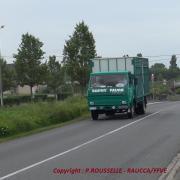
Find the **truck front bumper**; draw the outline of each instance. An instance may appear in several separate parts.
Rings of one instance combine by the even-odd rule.
[[[103,113],[103,112],[110,111],[119,112],[123,112],[128,111],[128,107],[129,109],[128,105],[122,105],[118,106],[91,106],[90,105],[89,110],[96,110]]]

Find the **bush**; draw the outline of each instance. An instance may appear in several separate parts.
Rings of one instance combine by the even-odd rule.
[[[4,97],[4,105],[7,106],[20,105],[22,103],[28,103],[33,101],[34,102],[48,101],[49,102],[54,101],[56,99],[55,96],[49,96],[46,94],[35,94],[34,96],[34,100],[33,98],[32,100],[30,95],[18,96],[12,96]],[[70,97],[74,94],[66,92],[68,93],[64,93],[58,94],[58,100],[64,100],[68,97]]]
[[[57,99],[56,98],[55,96],[48,96],[47,99],[48,102],[51,102]]]
[[[43,127],[68,121],[80,116],[88,111],[86,99],[81,97],[70,97],[63,101],[43,102],[24,104],[23,105],[0,109],[0,137],[4,137],[24,132],[32,131],[31,130]]]
[[[7,126],[0,126],[0,137],[4,137],[9,135],[9,130]]]
[[[5,106],[9,106],[18,105],[22,103],[28,103],[32,101],[31,97],[30,95],[26,95],[22,96],[23,95],[19,96],[9,96],[4,98],[4,104]],[[47,94],[36,94],[34,97],[33,101],[35,102],[44,101],[48,99],[48,98]]]
[[[7,106],[19,105],[21,103],[26,103],[31,102],[31,96],[26,95],[24,96],[9,96],[4,98],[4,105]]]
[[[34,95],[34,100],[35,102],[39,101],[43,101],[47,100],[47,94],[38,94]]]
[[[74,95],[70,92],[66,92],[68,93],[60,93],[56,96],[58,96],[58,100],[63,100],[69,97],[73,96]]]
[[[176,93],[179,94],[180,94],[180,88],[178,88],[177,90],[176,88]]]
[[[162,82],[154,82],[153,87],[151,83],[151,86],[150,93],[153,94],[154,94],[155,99],[161,100],[166,99],[167,99],[168,94],[170,93],[170,89],[167,85],[163,85]]]

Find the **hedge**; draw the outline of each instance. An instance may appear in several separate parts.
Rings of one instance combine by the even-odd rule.
[[[22,103],[28,103],[34,101],[32,102],[48,101],[53,101],[55,100],[55,96],[49,96],[46,94],[35,94],[33,99],[32,100],[30,95],[13,96],[8,96],[3,98],[4,100],[4,104],[5,106],[9,106],[18,105]],[[68,97],[72,96],[72,94],[70,93],[64,93],[62,94],[58,94],[57,98],[59,99],[57,100],[63,100],[67,98]]]

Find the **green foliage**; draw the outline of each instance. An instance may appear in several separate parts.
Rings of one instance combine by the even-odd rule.
[[[180,75],[180,70],[177,66],[176,68],[169,68],[167,75],[167,79],[175,79],[179,77]]]
[[[167,74],[167,69],[164,64],[160,63],[155,63],[155,64],[151,66],[150,70],[151,74],[154,74],[155,80],[163,80],[163,78],[165,78]]]
[[[154,94],[155,98],[158,98],[162,95],[168,95],[170,93],[170,89],[169,89],[168,85],[163,85],[162,82],[154,82],[152,86],[151,87],[151,94],[155,93]]]
[[[15,72],[14,70],[9,68],[6,62],[3,58],[0,57],[0,63],[2,74],[2,79],[3,91],[9,90],[10,88],[14,88],[16,84],[15,77]]]
[[[160,63],[155,63],[155,64],[151,66],[150,70],[151,74],[153,73],[156,81],[165,79],[170,80],[171,80],[180,78],[180,70],[178,66],[177,68],[177,59],[176,55],[172,55],[170,62],[170,65],[168,69],[166,68],[164,64]]]
[[[19,106],[12,107],[8,108],[4,108],[0,109],[0,137],[10,136],[15,134],[19,134],[19,133],[31,131],[31,130],[47,126],[60,123],[71,120],[82,115],[88,111],[86,99],[81,97],[70,97],[72,98],[68,98],[64,101],[44,102],[26,104]]]
[[[70,39],[65,42],[65,44],[63,54],[64,58],[63,59],[64,67],[65,65],[68,74],[71,78],[71,81],[78,81],[83,89],[85,87],[89,79],[89,74],[91,70],[89,65],[90,63],[90,59],[96,57],[95,42],[93,35],[89,30],[88,26],[86,26],[83,20],[82,22],[76,25],[75,30],[72,36],[70,36]]]
[[[176,94],[179,94],[180,96],[180,88],[176,89]]]
[[[43,57],[44,53],[42,49],[43,44],[39,39],[34,37],[34,36],[27,33],[22,35],[22,41],[18,49],[18,53],[14,55],[15,59],[16,59],[15,64],[16,71],[17,75],[17,80],[20,85],[29,85],[31,88],[31,96],[32,94],[32,87],[37,84],[39,84],[43,82],[43,76],[45,75],[46,71],[46,66],[42,65],[41,60]]]
[[[35,94],[34,97],[34,101],[43,101],[47,100],[47,96],[48,98],[47,94]]]
[[[5,106],[9,106],[18,105],[22,103],[27,103],[31,102],[31,96],[26,95],[22,96],[10,96],[2,98],[4,99],[4,104]]]
[[[7,106],[20,105],[22,103],[28,103],[32,102],[31,96],[25,95],[24,96],[22,95],[20,96],[10,96],[2,98],[4,99],[4,105]],[[48,95],[46,94],[35,94],[34,97],[33,102],[46,101],[51,101],[55,100],[55,97],[48,97]]]
[[[47,82],[48,88],[52,90],[54,94],[57,94],[59,91],[60,84],[61,86],[63,82],[63,73],[61,69],[61,64],[57,61],[56,60],[56,56],[51,56],[50,55],[49,60],[47,64],[47,73],[48,71]]]
[[[170,62],[170,67],[168,68],[172,69],[177,68],[177,62],[176,64],[177,60],[177,59],[176,55],[172,55]]]

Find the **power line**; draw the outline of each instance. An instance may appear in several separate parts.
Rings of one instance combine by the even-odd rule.
[[[149,62],[160,61],[169,61],[171,59],[156,59],[152,60],[149,60]]]
[[[16,59],[13,56],[6,56],[5,54],[4,56],[0,56],[4,58],[13,58],[13,59]],[[57,57],[63,58],[63,56],[55,55],[54,56],[56,56]],[[49,56],[51,56],[50,54],[49,56],[43,56],[44,58],[49,58]],[[53,55],[52,56],[53,56]]]
[[[180,56],[180,53],[176,54],[166,55],[153,55],[143,56],[144,57],[148,57],[150,58],[153,57],[151,58],[156,57],[162,57],[167,56],[171,57],[173,55]]]

